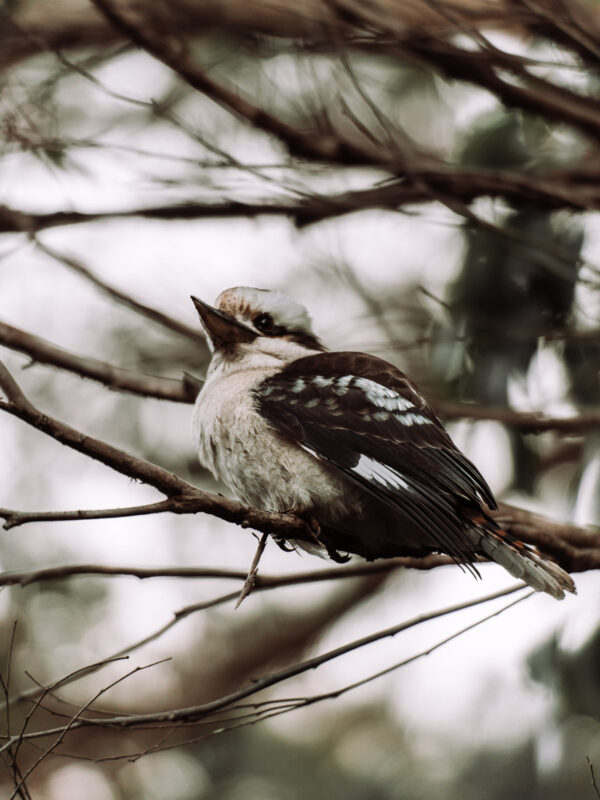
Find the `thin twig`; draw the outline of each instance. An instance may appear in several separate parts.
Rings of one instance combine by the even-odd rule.
[[[32,235],[32,239],[38,250],[76,273],[89,282],[118,303],[127,307],[146,318],[164,327],[169,330],[185,337],[201,347],[201,352],[206,352],[206,340],[201,332],[160,311],[137,300],[126,293],[112,286],[101,279],[79,261],[48,246]]]
[[[586,759],[589,766],[591,778],[591,782],[597,797],[600,799],[600,790],[597,784],[593,764],[587,754]]]
[[[320,666],[351,652],[383,639],[395,636],[404,631],[428,621],[444,616],[503,597],[526,588],[523,583],[473,600],[460,603],[420,615],[402,623],[371,634],[256,680],[249,685],[220,698],[200,705],[154,713],[124,715],[94,719],[77,720],[71,727],[72,730],[90,726],[128,728],[165,723],[169,725],[178,722],[196,722],[259,692],[265,689]],[[25,738],[32,739],[63,733],[64,726],[29,733]],[[15,737],[10,737],[0,749],[0,753],[10,747]]]
[[[218,568],[194,567],[148,567],[103,565],[95,564],[75,564],[0,573],[0,586],[13,585],[27,586],[33,583],[48,580],[52,581],[87,575],[98,575],[109,577],[129,576],[144,580],[156,577],[166,577],[186,579],[212,579],[244,581],[247,577],[247,573],[243,571]],[[450,557],[441,555],[431,555],[423,557],[403,557],[381,560],[371,563],[355,563],[342,566],[281,575],[257,575],[255,582],[256,588],[278,587],[282,586],[367,576],[404,568],[413,568],[419,570],[429,570],[435,567],[455,564]]]
[[[239,92],[230,89],[216,81],[194,61],[180,41],[165,35],[150,15],[133,17],[122,5],[109,0],[92,0],[94,5],[119,32],[129,37],[137,44],[177,73],[188,85],[204,94],[216,103],[255,128],[277,137],[295,156],[312,158],[349,165],[364,165],[390,163],[389,155],[386,149],[355,145],[332,133],[316,136],[312,133],[297,129],[241,96]]]
[[[256,585],[258,569],[259,563],[267,543],[267,534],[263,534],[260,538],[252,563],[239,596],[234,606],[234,610],[238,608],[246,597],[249,595]]]
[[[89,709],[92,704],[103,695],[112,688],[133,675],[137,673],[166,662],[170,660],[169,658],[159,660],[147,665],[136,667],[124,675],[116,679],[100,690],[87,702],[80,708],[59,733],[55,740],[51,743],[31,765],[27,770],[11,796],[11,800],[15,797],[19,788],[44,759],[58,747],[62,742],[67,734],[73,727],[84,712]]]

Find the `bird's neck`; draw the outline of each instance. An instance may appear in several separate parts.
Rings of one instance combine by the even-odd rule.
[[[261,337],[249,344],[239,342],[234,350],[226,351],[216,350],[213,355],[206,378],[223,377],[237,372],[252,371],[262,371],[268,373],[281,369],[291,362],[303,357],[321,352],[293,341],[279,338]]]

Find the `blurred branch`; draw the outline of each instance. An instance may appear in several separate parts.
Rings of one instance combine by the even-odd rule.
[[[581,434],[591,429],[600,427],[600,410],[596,409],[582,412],[572,417],[547,417],[543,414],[523,412],[517,412],[507,408],[484,406],[468,403],[454,403],[443,401],[434,404],[438,413],[445,419],[459,419],[492,420],[520,430],[524,433],[542,433],[548,431],[554,431],[565,434]]]
[[[377,5],[396,21],[395,39],[409,40],[418,35],[446,36],[452,34],[459,23],[496,29],[538,33],[573,49],[583,57],[597,58],[597,15],[594,8],[578,2],[569,2],[569,11],[551,0],[506,0],[492,4],[485,0],[427,3],[420,0],[384,0]],[[145,12],[160,13],[166,33],[201,36],[208,31],[262,35],[275,38],[318,42],[323,48],[356,38],[357,31],[348,14],[343,19],[334,4],[301,0],[291,8],[287,0],[256,0],[250,6],[244,2],[215,3],[208,0],[171,0],[170,4],[145,1],[135,4]],[[123,33],[82,0],[65,6],[51,7],[41,0],[18,5],[13,13],[13,28],[7,25],[0,38],[0,69],[45,50],[103,46],[122,41]],[[371,43],[366,31],[360,29],[357,45]],[[454,25],[439,10],[449,9],[453,15]]]
[[[597,797],[600,799],[600,790],[598,787],[596,780],[593,763],[591,761],[588,754],[586,758],[590,771],[591,782]]]
[[[599,31],[593,7],[579,3],[568,3],[554,4],[546,2],[535,2],[535,0],[516,0],[515,4],[527,9],[534,16],[530,23],[531,29],[570,48],[596,69],[600,56]]]
[[[37,249],[82,277],[118,303],[127,307],[148,319],[166,328],[187,338],[200,346],[202,352],[206,352],[206,339],[199,331],[186,325],[156,309],[136,300],[126,293],[108,284],[99,278],[80,262],[76,259],[61,253],[51,248],[32,236],[34,242]]]
[[[535,592],[530,592],[453,633],[429,647],[384,669],[346,685],[327,692],[303,697],[284,699],[269,699],[253,703],[252,708],[256,709],[254,716],[249,712],[249,718],[240,725],[235,725],[225,728],[229,730],[258,721],[257,716],[261,719],[265,719],[285,713],[330,699],[336,699],[350,691],[367,684],[434,652],[446,644],[479,626],[532,596]],[[239,709],[245,709],[248,705],[240,705]],[[240,718],[234,718],[236,722]]]
[[[39,337],[0,321],[0,344],[29,356],[33,363],[42,363],[64,369],[79,376],[97,381],[111,389],[149,397],[193,404],[199,387],[187,376],[180,380],[148,375],[121,368],[96,359],[71,353]]]
[[[378,32],[398,38],[399,50],[440,71],[447,77],[467,82],[487,90],[508,107],[540,114],[547,119],[567,123],[596,138],[600,137],[600,106],[590,98],[555,84],[528,71],[519,59],[493,46],[473,23],[456,14],[452,4],[428,0],[427,5],[437,10],[441,17],[455,27],[455,33],[466,33],[477,47],[462,47],[446,36],[417,36],[409,40],[404,38],[405,29],[401,21],[385,7],[367,5],[356,0],[333,0],[333,5],[358,25],[373,28]],[[550,38],[556,29],[548,25],[547,31]],[[570,0],[569,5],[577,6],[576,0]]]
[[[145,217],[165,220],[268,216],[283,216],[291,218],[299,226],[314,224],[332,218],[371,209],[394,211],[405,206],[438,201],[450,206],[450,201],[468,203],[480,197],[496,197],[519,202],[529,201],[547,209],[569,208],[575,210],[596,210],[600,208],[600,163],[590,163],[585,173],[579,168],[568,169],[564,168],[543,173],[531,174],[501,170],[460,168],[428,160],[424,161],[417,158],[404,178],[366,189],[338,193],[309,195],[298,200],[282,199],[268,199],[259,202],[221,201],[214,203],[187,203],[107,212],[85,213],[69,211],[40,214],[0,206],[0,232],[35,232],[51,227],[84,223],[113,218]],[[70,259],[37,242],[39,249],[75,270],[121,302],[124,298],[115,296],[115,290],[103,284],[79,263],[76,268]],[[499,234],[504,232],[502,226],[492,226]],[[181,323],[176,323],[177,332],[181,332]],[[185,327],[185,335],[189,335],[191,329]],[[173,328],[172,319],[166,326]],[[130,297],[126,304],[132,307]]]
[[[339,618],[367,596],[377,590],[387,578],[389,570],[368,569],[364,571],[359,567],[354,571],[350,569],[344,576],[362,578],[348,589],[331,596],[317,607],[309,610],[290,608],[282,612],[286,623],[276,632],[265,628],[261,611],[255,614],[255,624],[247,619],[241,622],[237,635],[235,626],[232,635],[236,642],[235,651],[228,647],[224,647],[221,665],[211,669],[202,684],[201,695],[207,698],[221,695],[241,680],[246,680],[248,675],[263,668],[265,663],[272,664],[276,654],[281,661],[284,650],[288,655],[298,653],[307,643],[312,642],[319,631]],[[54,689],[61,688],[98,671],[105,663],[128,656],[135,651],[160,638],[178,624],[192,615],[236,600],[239,596],[239,589],[229,593],[185,606],[173,612],[169,620],[142,638],[128,644],[101,661],[79,669],[52,684]],[[296,581],[294,576],[273,576],[265,581],[261,580],[254,591],[260,592],[314,580],[328,580],[327,573],[334,577],[339,570],[333,569],[299,575],[300,580]],[[40,696],[39,687],[33,687],[10,699],[11,706]]]
[[[597,139],[600,135],[600,108],[591,98],[561,87],[521,69],[516,69],[514,62],[508,64],[503,57],[500,64],[494,64],[494,58],[487,52],[473,52],[445,41],[429,41],[424,44],[418,42],[401,47],[442,72],[446,77],[461,80],[486,89],[507,107],[539,114],[549,120],[568,124]],[[500,76],[506,70],[513,73],[508,80]],[[522,80],[531,85],[521,85]]]
[[[25,571],[15,571],[0,573],[0,586],[13,585],[27,586],[32,583],[48,580],[52,581],[77,576],[91,575],[114,576],[128,576],[144,579],[156,577],[219,579],[244,581],[247,577],[247,572],[217,568],[193,567],[145,567],[90,564],[76,564],[42,568]],[[413,568],[419,570],[428,570],[434,567],[454,564],[449,556],[433,555],[424,557],[404,557],[382,560],[375,563],[363,563],[284,575],[256,575],[255,587],[265,589],[324,581],[360,577],[375,574],[384,573],[403,568]]]
[[[513,535],[535,546],[554,557],[562,565],[572,572],[600,569],[600,528],[584,528],[566,523],[557,523],[537,514],[501,502],[498,511],[492,513],[498,522]]]
[[[530,592],[465,626],[432,645],[384,669],[341,687],[319,694],[288,698],[268,698],[232,706],[228,711],[232,716],[228,717],[223,715],[217,718],[211,718],[212,726],[219,725],[218,732],[226,732],[305,707],[330,699],[336,699],[345,694],[393,672],[419,659],[431,654],[448,643],[531,597],[534,593]],[[213,728],[209,733],[185,740],[184,744],[189,745],[203,740],[217,731]],[[139,757],[140,753],[126,753],[118,756],[109,756],[108,760]],[[152,752],[169,749],[180,744],[152,747]],[[96,759],[97,762],[105,759]]]
[[[389,162],[389,155],[386,149],[353,144],[332,131],[316,133],[297,129],[265,110],[240,96],[239,92],[230,89],[214,80],[188,53],[181,40],[166,36],[161,20],[150,13],[140,13],[140,9],[107,0],[91,0],[94,5],[115,28],[174,71],[189,85],[202,93],[219,105],[256,128],[279,139],[288,149],[292,155],[348,165],[366,165]]]
[[[383,639],[392,637],[404,631],[429,621],[509,595],[524,588],[523,583],[477,599],[464,602],[418,616],[399,624],[371,634],[334,649],[253,681],[251,684],[218,699],[196,706],[153,713],[124,715],[119,716],[79,719],[69,726],[71,730],[89,726],[112,727],[123,729],[152,724],[167,724],[196,722],[208,718],[213,714],[257,693],[333,660]],[[64,730],[64,726],[51,729],[27,733],[22,736],[24,741],[59,734]],[[5,744],[0,747],[1,753],[13,744],[17,737],[6,736]]]
[[[137,673],[166,662],[171,659],[161,659],[150,664],[136,667],[113,681],[101,689],[81,707],[77,711],[70,719],[61,731],[57,731],[57,737],[39,756],[29,767],[16,787],[14,797],[22,785],[24,787],[25,780],[41,763],[41,762],[61,744],[65,736],[75,725],[78,720],[84,721],[82,715],[103,695],[110,689]],[[23,741],[27,734],[21,734],[16,738],[19,744]]]
[[[236,217],[252,217],[264,215],[302,216],[305,201],[296,203],[285,201],[277,202],[249,203],[238,201],[219,201],[213,204],[201,202],[180,203],[160,206],[90,213],[71,211],[61,211],[49,213],[36,213],[26,212],[0,205],[0,233],[15,232],[32,233],[54,227],[87,223],[109,219],[125,219],[135,217],[165,220],[188,220]],[[306,204],[310,215],[310,200]]]
[[[338,193],[309,195],[297,200],[278,198],[258,202],[220,201],[213,203],[195,202],[125,210],[90,213],[63,211],[41,214],[0,206],[0,232],[22,232],[33,233],[47,228],[116,218],[145,217],[165,220],[268,216],[288,216],[300,227],[344,215],[370,209],[397,210],[404,206],[438,201],[448,204],[447,200],[466,203],[481,197],[498,197],[519,202],[530,201],[548,209],[561,208],[596,210],[600,207],[600,192],[597,182],[600,178],[600,162],[589,163],[585,172],[578,168],[564,168],[532,174],[505,170],[462,168],[437,162],[432,159],[423,160],[416,158],[405,178],[366,189]],[[38,243],[38,247],[50,256],[65,263],[65,257]],[[503,232],[501,226],[494,226],[498,233]]]

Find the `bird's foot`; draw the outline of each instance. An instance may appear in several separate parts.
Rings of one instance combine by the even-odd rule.
[[[328,557],[337,563],[347,563],[351,557],[349,554],[343,554],[330,544],[323,540],[322,535],[322,530],[319,522],[315,517],[309,516],[306,520],[307,524],[310,529],[317,544],[327,551]]]

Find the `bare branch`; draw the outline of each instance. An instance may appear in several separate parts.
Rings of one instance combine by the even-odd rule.
[[[130,478],[143,481],[166,495],[170,502],[170,510],[175,513],[196,513],[202,511],[276,537],[313,540],[314,535],[308,526],[299,518],[291,514],[276,514],[253,509],[235,501],[200,490],[169,471],[85,434],[40,412],[29,403],[4,365],[0,361],[0,386],[5,392],[10,402],[0,402],[0,408],[17,417],[63,444],[106,465]],[[68,512],[61,519],[79,519],[79,512]],[[150,513],[145,506],[141,506],[141,513]],[[127,509],[127,517],[132,515],[133,509]],[[167,509],[161,504],[160,511]]]
[[[389,156],[386,150],[364,145],[360,146],[344,140],[332,132],[323,132],[318,135],[297,129],[258,106],[243,98],[240,94],[215,81],[197,64],[183,47],[182,42],[166,35],[160,21],[149,14],[145,14],[109,0],[92,0],[94,5],[116,29],[173,70],[189,85],[255,128],[272,135],[284,143],[293,155],[349,165],[363,165],[389,162]]]
[[[444,645],[470,631],[534,595],[532,591],[503,606],[499,609],[454,632],[430,647],[425,649],[386,668],[342,687],[320,694],[294,699],[288,701],[277,699],[254,703],[255,708],[259,708],[263,705],[271,708],[283,705],[282,712],[268,713],[268,717],[273,716],[324,701],[328,699],[336,699],[350,691],[373,681],[433,653]]]
[[[71,353],[27,332],[4,323],[0,322],[0,344],[28,355],[33,361],[51,365],[99,382],[111,389],[175,402],[194,403],[201,382],[186,375],[180,380],[149,375],[125,369],[91,358]],[[535,413],[517,412],[507,408],[483,406],[470,403],[455,403],[444,401],[434,404],[439,415],[446,419],[460,419],[493,420],[528,433],[540,433],[552,430],[564,434],[581,434],[600,425],[600,411],[595,409],[583,412],[574,417],[549,417]],[[91,518],[96,513],[102,516],[124,516],[126,514],[94,512],[64,512],[75,516],[33,516],[4,508],[7,529],[35,519],[70,519]]]
[[[1,361],[0,363],[0,387],[4,392],[9,402],[11,408],[22,413],[31,413],[35,410],[23,393],[19,386],[5,366]]]
[[[201,346],[201,352],[206,352],[206,339],[200,331],[190,327],[156,309],[136,300],[129,295],[108,284],[99,278],[80,262],[76,259],[61,253],[40,242],[37,238],[32,237],[37,248],[46,255],[70,269],[95,286],[118,303],[127,307],[139,314],[166,328],[187,338]]]
[[[384,669],[341,687],[324,693],[294,698],[278,698],[259,700],[249,703],[234,705],[229,709],[229,713],[236,712],[234,716],[211,716],[211,726],[218,726],[218,731],[229,731],[298,709],[330,699],[335,699],[355,689],[389,674],[413,662],[431,654],[443,646],[529,598],[536,593],[530,592],[451,634],[433,645]],[[201,741],[216,732],[214,727],[208,733],[186,741],[185,744]],[[126,754],[115,758],[132,758],[138,754]],[[170,749],[176,744],[166,748],[160,747],[159,750]],[[113,756],[107,760],[114,760]]]
[[[109,717],[79,719],[71,726],[71,730],[92,726],[106,726],[124,729],[151,724],[186,722],[196,722],[203,719],[263,690],[283,682],[356,650],[378,641],[395,636],[404,631],[428,621],[507,596],[525,588],[525,584],[518,584],[507,589],[493,593],[477,599],[460,603],[420,615],[397,625],[378,631],[329,651],[253,681],[251,685],[242,688],[228,695],[201,705],[155,713],[125,715]],[[64,726],[26,734],[23,738],[28,740],[59,734],[64,730]],[[16,737],[6,737],[7,741],[0,749],[0,753],[10,747]]]
[[[244,646],[240,641],[235,656],[231,660],[225,659],[227,677],[222,669],[212,679],[219,686],[230,686],[253,663],[258,670],[265,661],[264,643],[268,643],[270,650],[265,662],[272,664],[276,649],[281,653],[282,649],[291,656],[303,648],[307,642],[313,641],[316,632],[347,611],[385,580],[387,570],[368,570],[364,574],[357,568],[355,576],[363,579],[344,592],[339,592],[318,608],[307,613],[295,610],[287,611],[286,617],[290,623],[275,637],[266,632],[261,633],[262,638],[255,636]],[[185,606],[173,612],[169,620],[151,633],[127,645],[109,656],[109,660],[123,657],[157,640],[189,616],[236,600],[239,595],[239,589],[220,596]],[[53,688],[61,688],[97,671],[104,664],[105,659],[75,672],[54,683]],[[260,585],[254,591],[261,592],[295,584],[294,576],[285,575],[264,580],[259,576]],[[328,580],[327,572],[335,573],[334,569],[301,574],[298,583],[311,582],[315,580]],[[39,690],[35,687],[10,699],[13,705],[39,696]],[[202,691],[208,696],[221,694],[219,688],[209,690],[206,685]],[[354,577],[349,570],[346,577]]]
[[[185,376],[180,380],[149,375],[118,367],[96,359],[71,353],[41,338],[0,321],[0,344],[29,356],[33,361],[61,368],[73,373],[99,382],[111,389],[128,392],[139,395],[178,402],[193,403],[197,394],[198,386]]]
[[[577,210],[594,210],[600,208],[600,194],[597,180],[600,175],[600,164],[588,163],[584,172],[579,167],[555,169],[533,174],[504,170],[461,168],[434,160],[415,157],[402,181],[367,189],[337,193],[308,195],[296,200],[278,198],[252,202],[226,200],[213,203],[191,203],[93,213],[66,211],[41,214],[0,206],[0,232],[25,232],[31,234],[50,227],[78,224],[113,218],[143,217],[165,220],[268,216],[289,216],[299,226],[309,225],[338,216],[370,209],[395,210],[407,205],[426,203],[447,198],[467,203],[479,197],[490,196],[521,202],[526,199],[548,209],[565,207]],[[46,248],[44,252],[65,263],[65,257]],[[105,291],[115,291],[101,284],[94,275],[93,282]],[[78,272],[89,279],[89,270],[84,273],[77,267]]]
[[[13,571],[0,573],[0,586],[16,585],[26,586],[32,583],[47,580],[51,581],[86,575],[99,575],[107,577],[129,576],[144,579],[156,577],[167,577],[187,579],[218,579],[243,581],[248,577],[245,571],[198,567],[147,567],[88,564],[73,564],[27,570]],[[413,568],[419,570],[428,570],[437,566],[454,565],[450,557],[441,555],[432,555],[424,557],[404,557],[382,560],[372,563],[358,563],[344,566],[283,575],[257,575],[255,583],[256,588],[275,588],[300,584],[365,576],[387,572],[403,568]]]
[[[245,3],[216,4],[207,0],[174,0],[162,8],[165,34],[203,35],[209,25],[211,30],[269,36],[283,48],[286,39],[315,41],[323,49],[330,49],[342,40],[358,46],[371,43],[362,30],[352,26],[348,15],[342,20],[332,4],[302,0],[291,7],[286,0],[260,0],[249,6]],[[100,47],[122,41],[124,33],[90,8],[49,8],[43,1],[16,7],[12,28],[7,24],[0,38],[0,68],[8,66],[37,53],[53,49]],[[597,51],[598,25],[595,9],[576,2],[570,3],[570,15],[560,15],[561,8],[547,0],[538,3],[508,0],[491,4],[486,0],[466,3],[438,3],[442,8],[449,7],[459,22],[511,31],[517,34],[528,31],[540,34],[571,47],[582,55],[588,53],[592,58]],[[396,39],[414,39],[416,35],[447,36],[456,31],[457,24],[450,25],[425,3],[386,1],[378,4],[396,19],[397,25]],[[138,4],[148,13],[155,12],[156,3],[145,1]]]
[[[438,413],[446,419],[459,419],[492,420],[520,430],[525,433],[542,433],[548,431],[555,431],[559,433],[577,435],[600,426],[600,410],[584,411],[573,417],[548,417],[537,413],[517,412],[507,408],[484,406],[467,403],[453,403],[444,401],[434,404]]]
[[[30,522],[55,521],[67,521],[114,518],[122,518],[173,511],[177,505],[170,499],[140,506],[106,509],[95,509],[46,512],[24,512],[0,507],[0,517],[5,520],[3,527],[5,531]]]
[[[83,714],[103,695],[113,687],[135,674],[170,660],[169,658],[159,660],[147,665],[135,667],[124,675],[116,679],[98,691],[92,698],[79,708],[69,721],[58,734],[56,738],[40,755],[30,766],[15,789],[14,797],[16,793],[24,783],[26,778],[39,766],[43,759],[57,748],[62,742],[68,731],[72,729],[77,721],[81,719]],[[22,734],[18,738],[20,742],[27,736]]]
[[[371,26],[382,33],[396,37],[400,51],[414,57],[419,61],[438,69],[447,77],[467,82],[488,90],[508,107],[517,108],[540,114],[546,118],[569,124],[596,138],[600,135],[600,106],[590,98],[556,85],[526,70],[521,61],[491,45],[472,24],[467,27],[479,49],[468,49],[456,44],[447,36],[415,36],[411,39],[406,39],[404,26],[394,13],[383,6],[371,6],[352,0],[332,0],[332,6],[361,26]],[[447,10],[445,16],[451,16],[453,10],[450,4],[430,2],[428,5]],[[461,20],[456,20],[455,33],[462,30]],[[506,79],[502,73],[510,73],[510,79]]]
[[[61,211],[49,213],[32,213],[0,205],[0,233],[34,233],[48,228],[81,224],[111,219],[145,218],[169,221],[174,220],[188,220],[237,217],[251,218],[259,215],[294,216],[296,210],[299,215],[302,213],[303,204],[298,204],[296,209],[292,203],[270,202],[254,203],[230,200],[213,203],[195,202],[90,213],[71,211]]]

